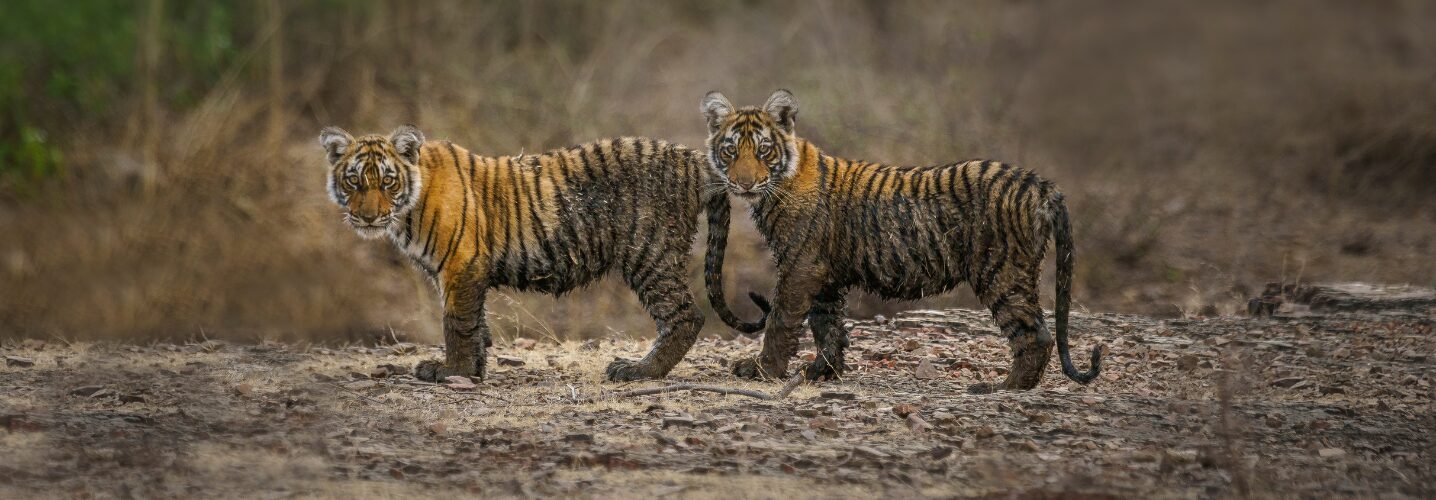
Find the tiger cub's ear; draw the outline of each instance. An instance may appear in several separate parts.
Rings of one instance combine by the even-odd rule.
[[[705,95],[700,104],[700,108],[707,120],[710,128],[710,132],[717,131],[721,124],[723,119],[733,112],[733,107],[731,103],[724,95],[717,91],[711,91]]]
[[[792,133],[798,111],[798,107],[795,99],[791,92],[785,89],[779,89],[770,96],[763,106],[763,110],[769,114],[784,130],[785,132]]]
[[[325,151],[329,162],[332,165],[340,159],[348,150],[353,142],[352,136],[344,130],[338,127],[331,126],[323,129],[319,138],[319,142]]]
[[[425,140],[424,135],[415,126],[406,124],[401,126],[392,133],[390,140],[400,156],[407,162],[413,165],[418,165],[420,156],[420,150]]]

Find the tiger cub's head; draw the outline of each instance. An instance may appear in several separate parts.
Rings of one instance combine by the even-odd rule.
[[[345,209],[344,218],[363,238],[381,237],[393,223],[407,213],[418,197],[421,187],[418,165],[422,146],[425,140],[423,134],[411,124],[396,129],[388,138],[381,135],[368,135],[356,138],[338,127],[328,127],[322,130],[319,141],[326,153],[331,167],[328,176],[328,190],[331,198]]]
[[[798,158],[797,142],[794,133],[794,125],[798,109],[795,98],[789,91],[780,89],[772,94],[762,107],[735,108],[727,98],[717,91],[709,92],[701,101],[701,109],[709,124],[708,152],[711,166],[726,180],[725,184],[731,193],[750,200],[771,193],[782,180],[794,174]]]

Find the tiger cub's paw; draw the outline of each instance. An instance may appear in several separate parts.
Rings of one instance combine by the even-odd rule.
[[[802,369],[805,379],[809,381],[840,380],[842,371],[820,358],[806,365]]]
[[[605,371],[606,380],[613,382],[619,382],[640,380],[662,378],[662,375],[654,375],[652,367],[648,364],[641,361],[635,361],[619,358],[615,358],[615,360],[609,364]]]
[[[454,376],[475,376],[475,373],[465,373],[461,370],[456,370],[446,367],[442,362],[435,360],[426,360],[420,362],[415,366],[414,375],[418,380],[430,382],[443,382],[447,377]],[[477,373],[478,377],[482,379],[482,373]]]
[[[766,380],[782,378],[786,367],[766,366],[757,359],[749,357],[738,360],[733,363],[731,373],[738,378],[756,380]]]

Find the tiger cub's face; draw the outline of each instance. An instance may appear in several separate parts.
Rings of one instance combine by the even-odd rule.
[[[409,211],[421,189],[418,165],[424,136],[416,127],[405,125],[396,130],[387,138],[381,135],[368,135],[356,138],[338,127],[323,128],[319,139],[331,166],[328,177],[328,190],[331,198],[345,209],[343,218],[364,238],[374,238],[384,235],[390,226]]]
[[[724,178],[727,189],[732,193],[750,201],[775,191],[783,180],[793,175],[797,162],[797,145],[793,131],[798,105],[788,90],[777,90],[761,108],[751,107],[735,108],[727,98],[718,92],[710,92],[702,100],[701,109],[708,121],[710,133],[708,140],[710,165]]]

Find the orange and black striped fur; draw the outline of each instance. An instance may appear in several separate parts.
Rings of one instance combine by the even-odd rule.
[[[355,138],[337,128],[326,128],[319,137],[330,161],[329,190],[333,200],[345,208],[345,218],[362,236],[386,236],[439,286],[443,303],[444,362],[424,361],[415,372],[423,380],[440,380],[451,375],[484,376],[486,347],[491,343],[483,312],[486,289],[501,287],[559,295],[591,283],[612,270],[621,274],[657,323],[658,338],[642,361],[614,360],[605,373],[610,380],[656,379],[667,374],[693,344],[704,320],[694,305],[686,281],[689,257],[701,208],[723,226],[709,232],[721,239],[727,235],[728,201],[699,152],[661,141],[637,138],[605,140],[534,155],[481,157],[449,142],[426,142],[419,130],[405,125],[388,137],[372,135]]]
[[[701,103],[710,127],[708,160],[732,193],[751,202],[751,213],[777,261],[778,280],[773,307],[767,321],[761,355],[735,363],[735,375],[781,377],[797,347],[797,337],[806,318],[821,354],[805,371],[810,379],[840,376],[848,333],[842,324],[846,292],[855,286],[889,299],[914,299],[951,290],[968,281],[1008,339],[1015,358],[1007,379],[998,386],[978,385],[971,390],[1032,389],[1039,382],[1055,343],[1044,324],[1037,286],[1048,239],[1054,238],[1057,254],[1056,341],[1065,375],[1083,384],[1094,379],[1100,369],[1100,348],[1093,350],[1091,371],[1078,372],[1069,358],[1067,336],[1073,257],[1071,231],[1063,198],[1054,185],[1030,171],[991,161],[971,161],[926,167],[905,167],[847,160],[823,153],[814,144],[793,135],[797,106],[792,94],[780,89],[761,107],[736,108],[718,92],[709,93]],[[741,330],[757,330],[761,325],[731,320],[731,313],[724,321]],[[721,274],[721,258],[708,260],[706,274]],[[709,291],[717,304],[722,302],[722,289]]]

